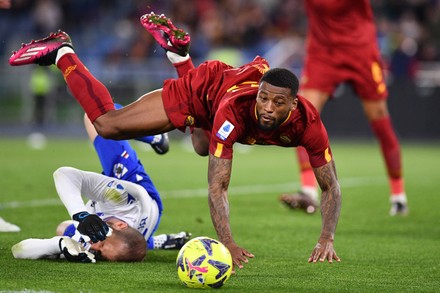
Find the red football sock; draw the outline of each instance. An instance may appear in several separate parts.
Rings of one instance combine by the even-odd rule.
[[[298,147],[297,150],[297,154],[298,160],[300,167],[300,173],[301,185],[302,187],[313,188],[317,189],[317,182],[312,168],[310,164],[308,155],[306,149],[303,147]]]
[[[195,68],[191,58],[190,58],[186,60],[185,61],[177,63],[173,63],[173,65],[175,68],[177,72],[179,77],[181,77],[187,73],[189,71]]]
[[[391,194],[395,196],[396,196],[400,195],[404,193],[404,182],[403,178],[391,178],[389,179],[391,190]]]
[[[400,145],[392,125],[390,117],[386,117],[371,122],[371,126],[375,134],[379,141],[381,148],[382,153],[385,161],[388,174],[390,180],[391,190],[392,194],[405,192],[404,191],[402,175],[402,167]]]
[[[57,63],[57,66],[61,71],[68,86],[72,94],[85,111],[88,117],[92,123],[100,116],[109,111],[115,109],[112,98],[106,87],[92,75],[79,59],[76,54],[64,54]]]

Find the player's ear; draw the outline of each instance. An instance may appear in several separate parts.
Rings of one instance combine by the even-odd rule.
[[[127,228],[128,226],[129,225],[126,222],[122,221],[117,220],[119,221],[114,221],[111,226],[112,228],[113,229],[119,231]]]
[[[297,96],[292,97],[293,101],[292,99],[291,107],[291,111],[292,111],[296,109],[298,104],[298,100]]]

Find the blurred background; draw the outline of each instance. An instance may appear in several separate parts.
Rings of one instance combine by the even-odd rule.
[[[171,0],[163,1],[135,0],[131,1],[121,0],[12,0],[12,8],[0,10],[0,136],[26,135],[35,132],[51,135],[85,136],[82,121],[82,110],[70,95],[61,75],[56,68],[34,66],[12,67],[7,64],[12,50],[17,50],[21,43],[46,36],[50,32],[61,29],[69,33],[72,38],[75,50],[91,72],[108,87],[117,102],[127,105],[146,92],[161,87],[164,79],[176,77],[175,71],[166,58],[164,52],[138,22],[140,16],[151,11],[164,14],[172,19],[175,25],[188,31],[192,37],[191,54],[196,65],[207,59],[218,59],[235,66],[251,61],[257,54],[267,58],[272,67],[287,67],[299,75],[303,66],[304,40],[307,24],[302,0]],[[440,139],[440,24],[440,0],[371,0],[378,29],[377,35],[386,67],[386,75],[390,93],[389,104],[396,131],[401,139],[411,141]],[[332,102],[328,103],[322,117],[332,138],[374,138],[364,116],[359,102],[348,86],[342,85],[334,94],[338,97]],[[173,132],[171,136],[180,135]]]

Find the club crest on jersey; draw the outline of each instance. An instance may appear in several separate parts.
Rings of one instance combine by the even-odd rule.
[[[228,137],[235,127],[233,124],[226,120],[218,131],[216,135],[218,137],[223,140],[226,140],[227,136]]]
[[[246,143],[250,145],[252,145],[256,143],[258,141],[254,138],[249,136],[246,138]]]
[[[191,126],[194,125],[195,121],[194,117],[190,115],[188,115],[185,120],[184,124],[187,126]]]
[[[116,178],[120,179],[121,178],[128,172],[128,170],[123,164],[119,163],[118,163],[113,166],[113,172]]]

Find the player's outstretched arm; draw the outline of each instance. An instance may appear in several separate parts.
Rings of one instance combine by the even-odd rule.
[[[59,258],[62,254],[69,262],[96,263],[95,256],[84,248],[81,244],[68,237],[62,236],[56,236],[49,239],[40,239],[32,238],[26,239],[14,245],[11,249],[14,258],[19,259],[54,259]]]
[[[318,168],[314,168],[314,172],[321,189],[322,190],[321,201],[322,228],[320,237],[308,260],[310,262],[316,263],[318,260],[322,262],[326,260],[331,264],[333,260],[340,261],[340,260],[335,251],[333,245],[336,228],[340,213],[341,207],[341,192],[337,177],[335,165],[333,160],[323,166]]]
[[[101,178],[103,175],[90,172],[82,171],[78,169],[70,167],[60,167],[55,171],[53,175],[56,189],[59,196],[73,220],[79,222],[77,229],[80,233],[89,237],[91,241],[95,243],[104,240],[111,235],[111,230],[105,222],[98,216],[94,214],[89,214],[82,198],[83,194],[91,199],[98,198],[99,194],[104,194],[106,186]]]
[[[212,221],[220,241],[228,248],[231,254],[234,266],[243,267],[243,263],[248,263],[248,258],[253,258],[254,255],[236,244],[232,236],[232,232],[230,227],[229,214],[228,189],[232,167],[232,160],[218,158],[211,154],[209,156],[208,178],[209,188],[209,197],[208,197],[211,216]]]
[[[11,251],[15,259],[53,259],[58,258],[61,252],[59,246],[59,241],[63,237],[57,236],[52,238],[46,239],[31,238],[23,240],[16,244],[12,246]]]

